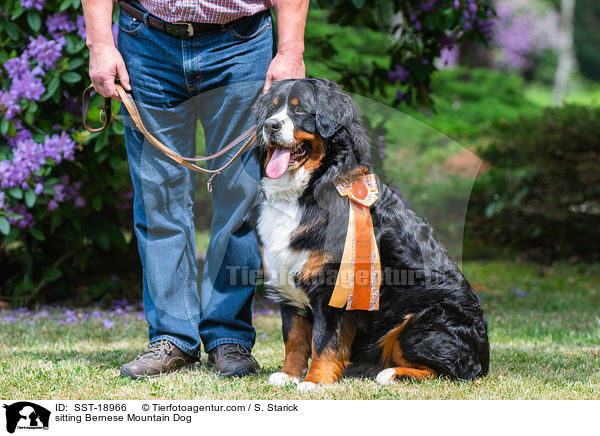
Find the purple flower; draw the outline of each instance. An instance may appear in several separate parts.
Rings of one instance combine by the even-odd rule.
[[[46,90],[42,82],[42,79],[33,74],[33,72],[28,71],[19,77],[12,80],[11,91],[19,98],[24,98],[33,101],[38,101],[45,92]]]
[[[45,2],[45,0],[21,0],[21,6],[26,10],[34,8],[41,11],[43,9]]]
[[[115,47],[119,48],[118,47],[118,32],[119,30],[118,23],[114,23],[112,26],[112,33],[115,45]]]
[[[81,208],[85,206],[86,204],[85,200],[80,196],[78,196],[75,200],[75,208]]]
[[[65,111],[75,113],[76,115],[80,115],[81,113],[81,108],[76,99],[71,96],[67,91],[63,91],[63,95],[65,99]],[[58,129],[60,129],[60,126],[57,126]]]
[[[61,55],[63,47],[66,45],[66,40],[63,35],[56,38],[53,40],[48,40],[40,34],[37,38],[29,37],[30,42],[27,48],[27,51],[32,58],[37,61],[38,65],[46,68],[53,69]]]
[[[6,323],[10,324],[16,321],[16,319],[15,317],[11,315],[8,315],[3,318]]]
[[[10,79],[14,79],[30,71],[30,63],[29,54],[26,52],[20,56],[9,59],[4,63],[4,67],[7,72]]]
[[[58,208],[58,204],[55,200],[51,200],[48,202],[47,209],[49,211],[53,211],[57,209]]]
[[[57,12],[49,16],[46,20],[46,25],[50,34],[51,34],[54,39],[60,36],[62,32],[66,33],[74,31],[76,27],[75,23],[69,18],[68,14],[62,13]]]
[[[421,9],[424,11],[429,12],[433,11],[433,10],[435,6],[436,0],[426,0],[422,2]]]
[[[77,32],[78,36],[85,40],[86,38],[86,33],[85,20],[83,15],[78,15],[76,20]]]
[[[38,312],[34,315],[34,319],[44,318],[48,317],[49,314],[47,310],[43,310],[43,311]]]
[[[8,120],[13,119],[15,115],[19,114],[22,110],[18,103],[19,97],[13,90],[8,92],[0,91],[0,110],[5,110],[4,117]]]
[[[44,142],[44,148],[46,151],[46,156],[52,159],[57,163],[60,163],[63,158],[70,161],[74,159],[75,142],[72,140],[66,132],[62,132],[60,136],[55,134],[51,136],[47,136]]]
[[[397,80],[402,84],[405,84],[410,76],[410,71],[406,69],[401,66],[396,64],[393,69],[388,72],[388,76],[389,80],[393,83]]]
[[[145,319],[145,315],[143,311],[140,311],[136,312],[136,318],[139,320],[143,320]]]
[[[104,328],[106,329],[110,329],[114,328],[115,325],[114,322],[107,318],[106,317],[103,321]]]
[[[20,218],[16,218],[8,216],[5,217],[11,225],[15,225],[22,229],[35,225],[35,221],[32,214],[27,211],[27,207],[23,204],[18,204],[13,208],[7,209],[11,212],[21,216]]]
[[[453,6],[456,10],[460,9],[460,0],[454,0]]]
[[[5,193],[0,191],[0,210],[4,210],[5,204]]]
[[[422,28],[421,23],[420,21],[417,21],[414,26],[416,31],[421,31]]]
[[[516,295],[520,298],[523,298],[527,296],[527,293],[521,290],[518,287],[514,287],[513,290]]]
[[[102,316],[102,312],[97,310],[93,310],[95,311],[92,311],[91,316],[95,318],[101,318]]]
[[[40,195],[43,191],[43,185],[40,183],[38,183],[35,188],[34,191],[34,192],[36,195]]]

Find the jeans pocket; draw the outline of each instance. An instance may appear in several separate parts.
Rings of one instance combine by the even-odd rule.
[[[119,19],[119,30],[127,34],[132,35],[138,34],[145,26],[143,22],[136,19],[121,9]]]
[[[271,27],[271,18],[269,12],[263,12],[252,16],[248,17],[228,26],[229,31],[235,39],[242,41],[247,41],[255,38]]]

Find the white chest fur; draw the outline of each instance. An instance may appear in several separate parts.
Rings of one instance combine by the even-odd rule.
[[[262,187],[266,200],[262,205],[257,228],[262,244],[265,275],[265,282],[268,287],[278,291],[271,291],[272,296],[279,301],[284,301],[302,310],[310,307],[307,295],[295,285],[295,279],[300,273],[308,257],[308,252],[304,250],[294,250],[290,248],[291,235],[298,229],[302,212],[297,200],[305,185],[300,174],[293,174],[285,173],[279,180],[263,179]],[[300,168],[296,173],[303,172]]]

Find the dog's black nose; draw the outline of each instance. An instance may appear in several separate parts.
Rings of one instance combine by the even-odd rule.
[[[281,121],[272,119],[270,119],[265,122],[265,127],[266,131],[270,134],[277,131],[281,129],[282,125]]]

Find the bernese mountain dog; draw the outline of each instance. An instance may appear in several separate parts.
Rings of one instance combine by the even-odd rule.
[[[320,384],[332,384],[344,376],[367,376],[384,385],[400,378],[421,380],[439,377],[470,380],[486,375],[489,367],[489,346],[486,320],[478,297],[444,248],[433,235],[431,227],[407,208],[396,194],[375,176],[379,197],[370,208],[374,236],[379,250],[381,279],[378,310],[349,310],[329,305],[342,258],[348,225],[350,199],[339,194],[335,186],[337,178],[365,168],[372,172],[369,165],[370,143],[356,104],[334,82],[324,79],[301,79],[276,82],[255,104],[260,159],[262,164],[261,192],[262,198],[253,215],[263,257],[264,281],[269,296],[280,304],[285,352],[283,368],[270,376],[269,383],[279,386],[294,381],[300,390],[309,390]]]

